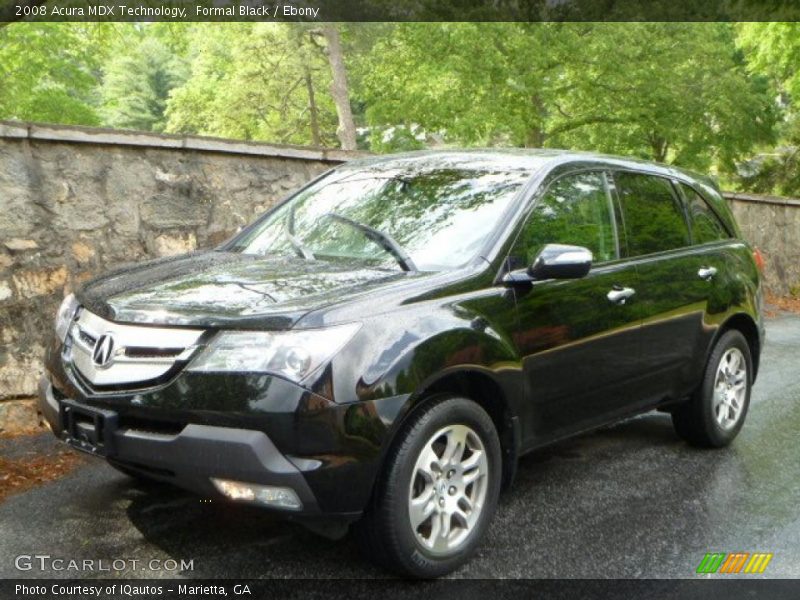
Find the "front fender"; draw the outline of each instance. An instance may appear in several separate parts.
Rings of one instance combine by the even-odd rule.
[[[379,327],[369,327],[364,339],[359,345],[363,348],[382,348],[380,355],[363,357],[363,367],[356,378],[355,391],[357,401],[373,400],[401,395],[412,397],[438,379],[458,371],[478,371],[500,382],[507,371],[519,374],[520,360],[514,345],[505,333],[493,327],[483,315],[467,310],[430,312],[420,311]]]
[[[378,327],[365,326],[362,331],[370,332],[356,345],[359,349],[382,348],[383,352],[374,356],[363,356],[365,365],[355,385],[357,401],[353,406],[373,405],[377,410],[373,417],[382,421],[380,449],[376,458],[376,477],[380,476],[382,465],[399,432],[416,407],[427,398],[426,389],[452,389],[442,380],[465,375],[465,381],[490,380],[506,400],[504,417],[510,425],[507,430],[510,439],[500,441],[511,456],[515,456],[519,440],[514,418],[522,409],[521,362],[515,347],[505,332],[492,326],[486,316],[463,308],[456,310],[416,311]],[[509,460],[504,478],[508,483],[513,477],[514,460]],[[493,397],[486,400],[503,402],[500,398]],[[441,381],[445,386],[436,386]]]

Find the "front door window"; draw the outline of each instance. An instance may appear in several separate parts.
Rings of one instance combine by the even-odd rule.
[[[519,238],[517,255],[530,264],[543,246],[549,243],[566,244],[584,247],[592,251],[595,264],[617,258],[617,248],[612,208],[604,174],[600,172],[584,172],[565,176],[552,183],[543,196],[537,200],[534,209]]]

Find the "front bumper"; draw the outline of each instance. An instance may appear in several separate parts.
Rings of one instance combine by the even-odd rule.
[[[299,469],[280,452],[264,432],[244,429],[196,424],[187,424],[177,435],[127,428],[116,428],[114,411],[106,410],[99,413],[96,409],[68,400],[57,401],[49,381],[44,377],[40,385],[39,406],[53,430],[63,441],[81,451],[101,456],[116,464],[151,478],[168,482],[208,497],[222,497],[210,480],[215,477],[257,484],[291,488],[302,502],[302,509],[292,513],[304,515],[317,515],[321,513],[316,498]],[[96,439],[89,439],[69,425],[70,413],[84,411],[84,415],[99,414],[102,418],[102,428]]]
[[[394,422],[406,404],[407,395],[340,405],[281,380],[264,381],[241,377],[218,380],[210,377],[182,375],[164,388],[101,397],[84,394],[67,375],[54,351],[47,359],[48,373],[40,383],[39,407],[56,436],[78,449],[102,456],[112,463],[159,481],[165,481],[210,498],[223,497],[210,480],[216,478],[292,489],[304,505],[301,511],[277,509],[288,516],[322,516],[350,522],[360,516],[368,502]],[[91,439],[94,430],[103,432],[83,445],[73,429],[66,431],[65,406],[72,405],[87,414],[102,414],[102,427],[87,426],[85,433]]]

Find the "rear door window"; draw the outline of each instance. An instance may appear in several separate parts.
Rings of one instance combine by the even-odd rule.
[[[730,238],[730,236],[722,223],[702,196],[692,188],[680,182],[680,187],[685,198],[690,220],[693,244],[702,244]]]
[[[677,249],[690,245],[689,232],[682,206],[675,195],[670,181],[661,177],[631,172],[616,172],[613,176],[624,218],[629,256],[639,256]]]

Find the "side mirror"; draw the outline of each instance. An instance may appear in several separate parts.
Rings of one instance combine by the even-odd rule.
[[[507,274],[502,281],[506,283],[512,283],[527,282],[535,280],[558,279],[578,279],[587,275],[591,267],[593,258],[592,252],[584,247],[556,244],[547,244],[538,254],[531,265],[527,270],[514,271]]]
[[[547,279],[577,279],[586,276],[591,268],[593,257],[592,252],[585,247],[555,244],[547,244],[539,253],[528,270],[528,274],[534,279],[538,280]]]

